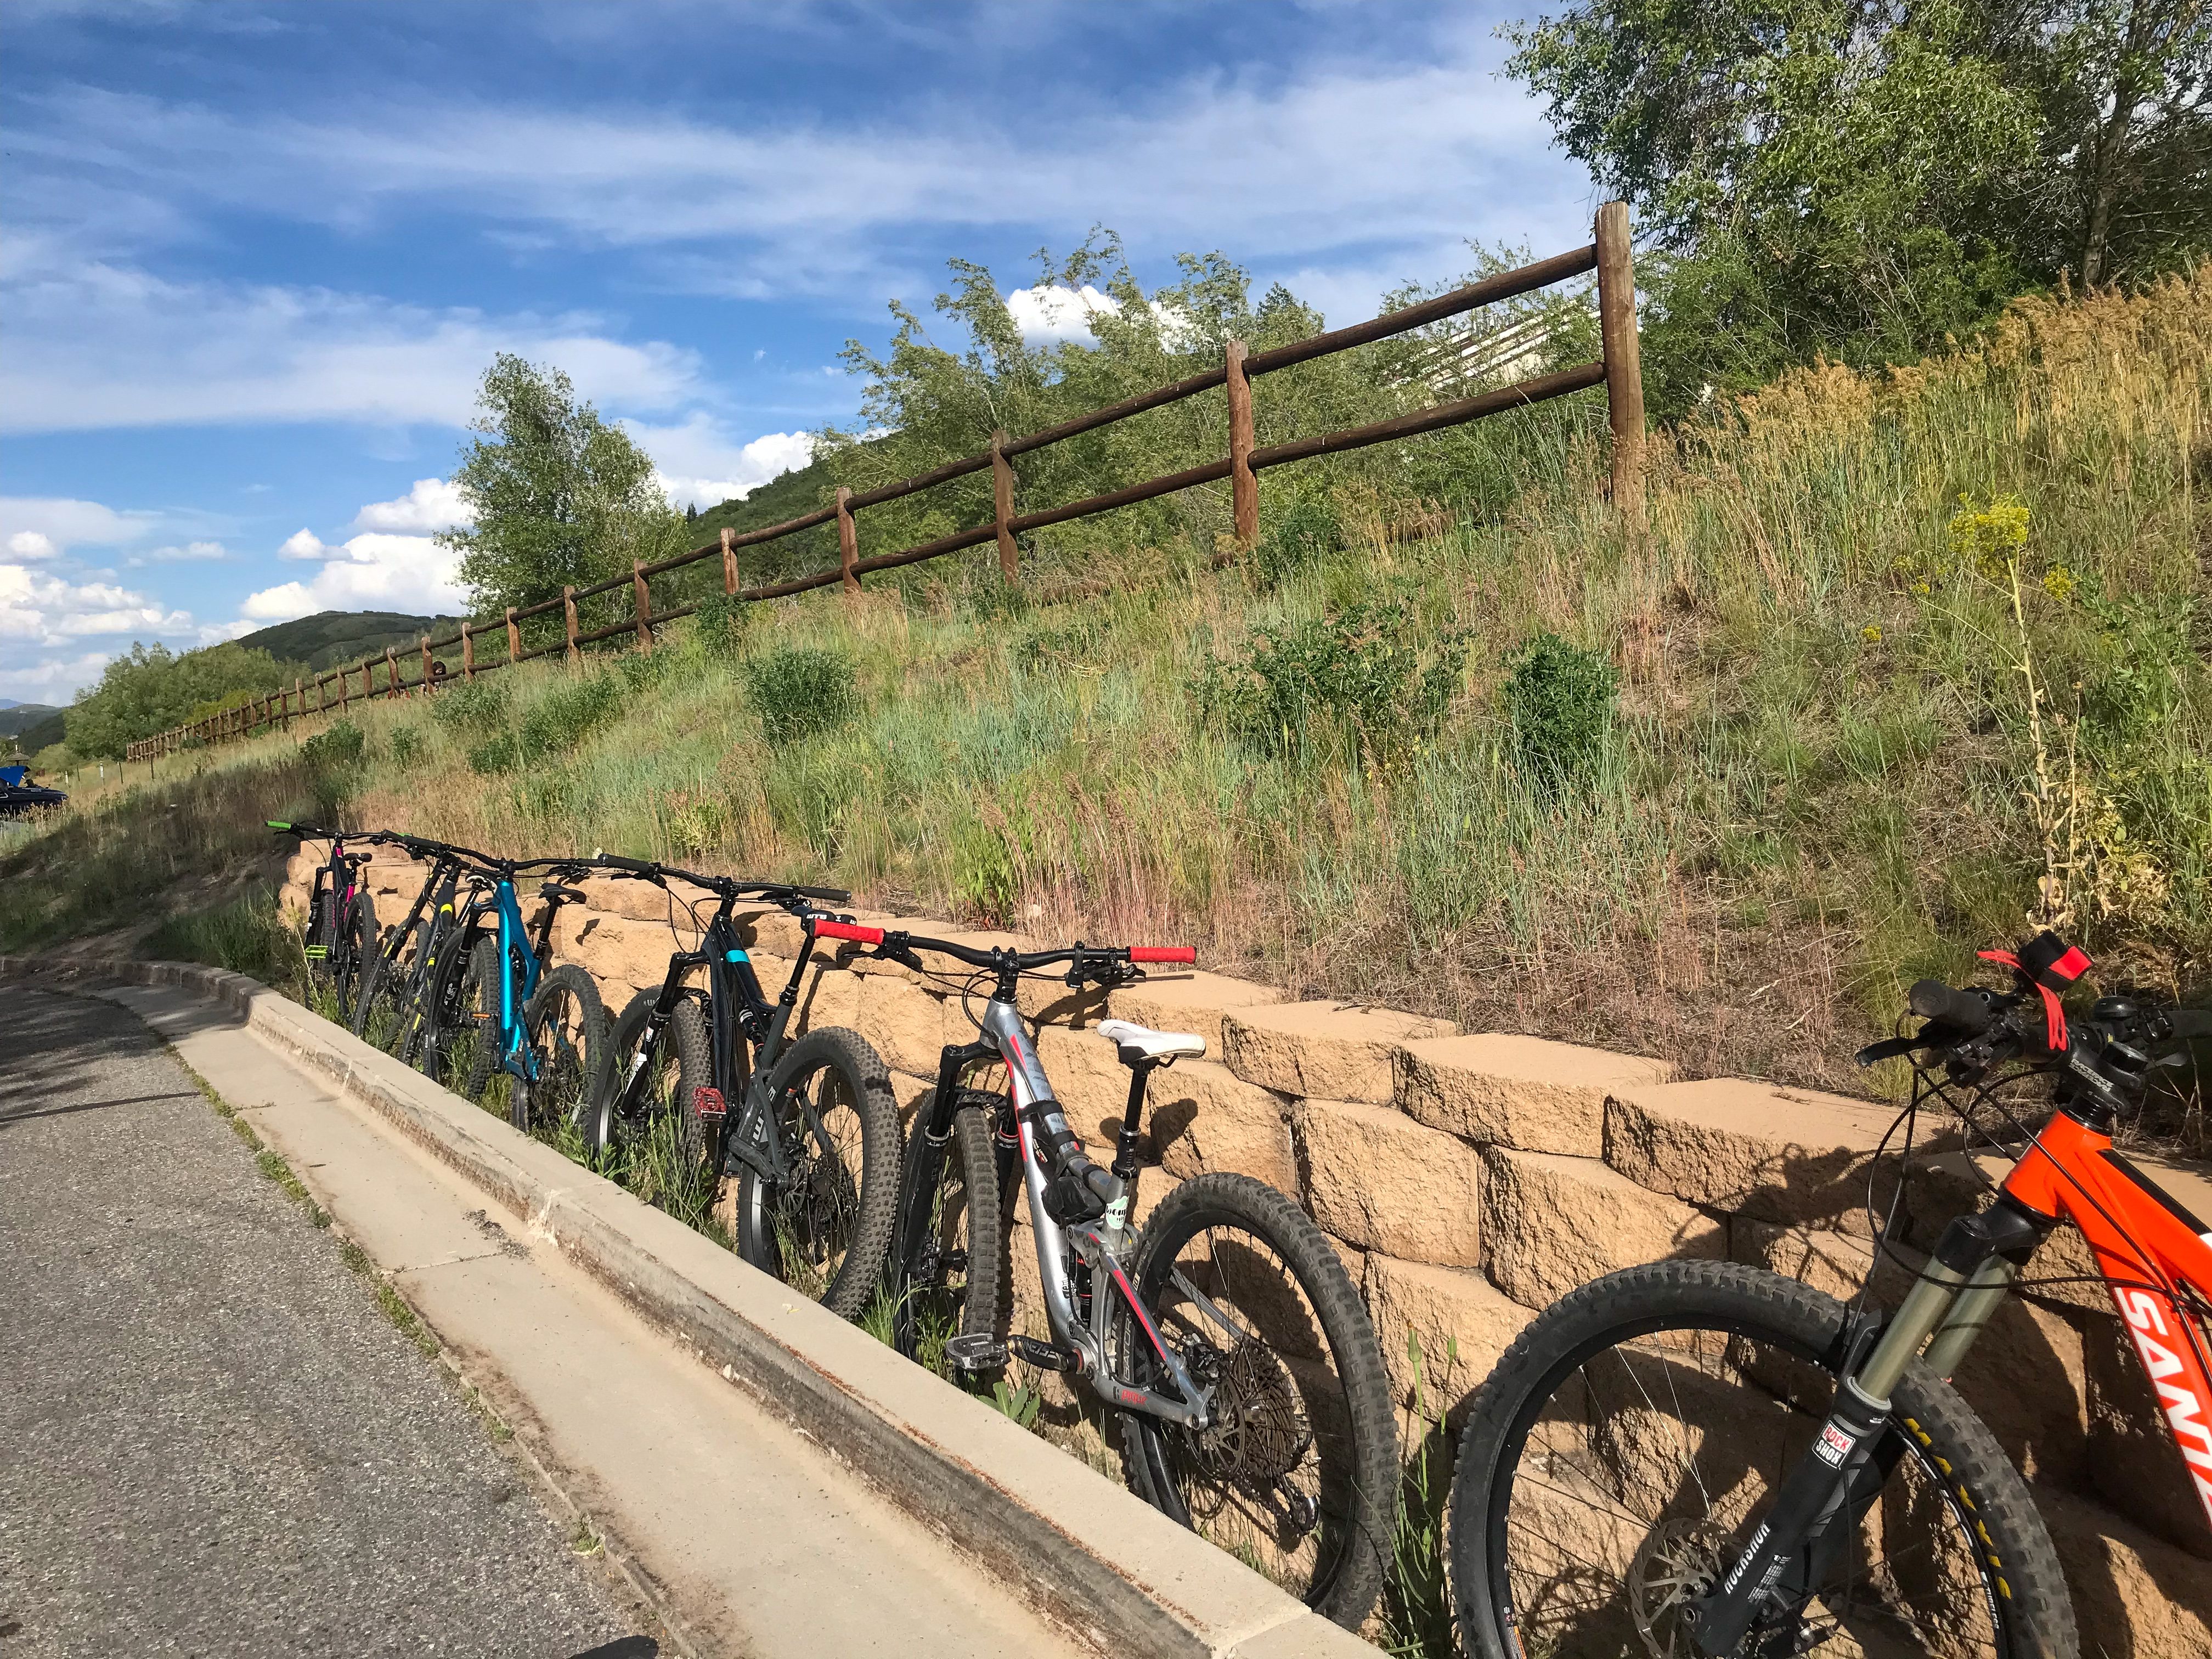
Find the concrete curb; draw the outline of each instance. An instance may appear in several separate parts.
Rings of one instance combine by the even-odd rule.
[[[854,1471],[889,1500],[932,1527],[1029,1602],[1096,1650],[1195,1659],[1346,1659],[1375,1651],[1224,1553],[979,1401],[948,1386],[679,1223],[253,980],[222,970],[181,963],[0,957],[0,979],[92,979],[178,988],[218,1005],[258,1035],[333,1079],[341,1093],[378,1112],[521,1219],[534,1239],[549,1242]]]

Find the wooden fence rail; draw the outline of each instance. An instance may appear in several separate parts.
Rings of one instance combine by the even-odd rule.
[[[574,663],[586,646],[628,635],[640,651],[653,648],[655,627],[694,614],[696,605],[654,611],[649,583],[653,576],[719,556],[726,596],[753,603],[836,585],[857,592],[862,577],[994,542],[1004,577],[1018,580],[1018,538],[1024,532],[1107,512],[1225,478],[1231,482],[1233,532],[1240,550],[1249,550],[1258,537],[1258,474],[1274,466],[1410,437],[1604,386],[1613,438],[1611,498],[1623,515],[1641,519],[1644,428],[1628,214],[1617,201],[1598,209],[1593,243],[1358,324],[1255,353],[1231,340],[1220,366],[1021,437],[994,432],[989,449],[906,479],[857,492],[840,485],[835,502],[780,524],[740,533],[724,529],[718,541],[491,617],[464,620],[453,634],[420,640],[417,678],[407,680],[393,649],[382,652],[386,697],[411,695],[450,677],[437,652],[459,645],[463,678],[562,651]],[[1252,380],[1273,372],[1385,338],[1595,271],[1602,355],[1599,361],[1358,428],[1255,448]],[[1064,505],[1021,514],[1014,511],[1015,458],[1218,387],[1226,395],[1230,451],[1225,458]],[[860,556],[858,513],[986,470],[993,473],[993,521],[900,550]],[[376,697],[373,658],[128,746],[127,759],[149,759],[197,745],[242,738],[307,713],[311,688],[317,710],[347,708],[349,676],[359,673],[361,697]],[[738,551],[835,522],[840,555],[836,568],[750,587],[741,585]],[[627,586],[631,591],[631,618],[590,631],[579,631],[579,604]],[[558,611],[565,623],[562,641],[525,649],[520,623]],[[479,661],[477,639],[505,633],[505,657]]]

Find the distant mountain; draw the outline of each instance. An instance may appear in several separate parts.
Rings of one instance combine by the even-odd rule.
[[[443,633],[456,624],[459,618],[374,611],[356,612],[325,611],[248,634],[237,641],[244,647],[265,650],[281,661],[299,662],[318,671],[348,664],[391,647],[414,646],[426,634]]]
[[[0,699],[0,737],[13,735],[60,713],[58,708],[45,705]]]

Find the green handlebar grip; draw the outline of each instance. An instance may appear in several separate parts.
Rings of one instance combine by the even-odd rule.
[[[289,831],[293,826],[289,823],[272,820],[265,821],[267,827],[278,831]]]

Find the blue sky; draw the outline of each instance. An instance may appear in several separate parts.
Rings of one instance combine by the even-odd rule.
[[[1147,284],[1171,278],[1176,252],[1219,250],[1346,323],[1370,314],[1383,290],[1463,271],[1468,238],[1555,250],[1583,238],[1595,200],[1583,173],[1550,149],[1538,108],[1498,74],[1498,24],[1536,5],[682,3],[10,0],[0,46],[0,697],[64,702],[135,638],[185,648],[316,609],[455,609],[450,557],[428,538],[454,517],[449,472],[483,367],[500,349],[557,364],[647,447],[674,499],[709,505],[804,459],[807,431],[852,417],[860,390],[836,356],[848,337],[880,344],[891,297],[926,308],[954,255],[988,262],[1009,295],[1034,280],[1033,251],[1069,249],[1097,222],[1119,231]]]

